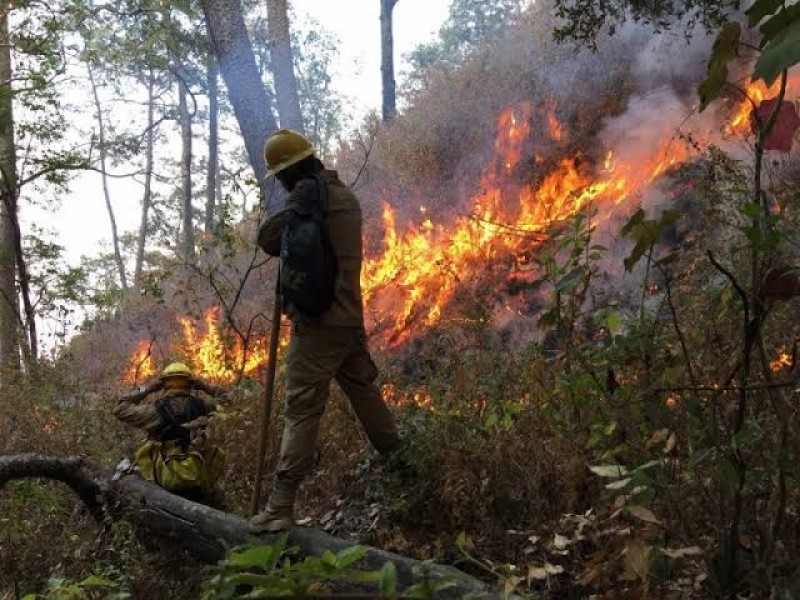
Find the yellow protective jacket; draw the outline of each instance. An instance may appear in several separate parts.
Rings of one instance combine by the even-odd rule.
[[[333,305],[314,324],[323,327],[351,327],[364,328],[363,308],[360,281],[362,261],[362,216],[360,204],[350,189],[340,180],[336,171],[322,170],[319,175],[328,185],[328,213],[326,221],[338,268]],[[311,214],[313,206],[320,201],[315,179],[302,179],[287,198],[284,209],[276,213],[262,224],[259,231],[258,244],[270,256],[280,256],[281,238],[287,211],[292,210],[303,215]],[[296,315],[289,313],[288,317],[295,319]]]

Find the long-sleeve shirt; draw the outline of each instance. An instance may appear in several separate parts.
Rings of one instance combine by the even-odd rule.
[[[119,419],[130,426],[145,430],[150,438],[158,439],[158,435],[164,423],[154,403],[140,403],[148,395],[155,392],[151,388],[120,398],[112,413]],[[217,397],[222,393],[221,388],[202,382],[197,382],[194,387],[210,395],[205,396],[190,394],[200,400],[204,408],[204,417],[214,411],[221,402]],[[168,392],[163,395],[170,398],[171,407],[176,414],[184,413],[187,391],[179,392]],[[205,422],[196,423],[192,422],[186,424],[187,428],[192,429],[204,426]]]
[[[322,170],[319,175],[328,187],[328,211],[326,222],[338,269],[333,304],[316,322],[320,327],[364,327],[363,307],[360,281],[362,261],[362,216],[360,204],[350,189],[339,179],[336,171]],[[280,256],[281,239],[288,210],[303,215],[313,214],[313,206],[320,202],[316,180],[309,178],[300,180],[287,198],[284,209],[275,214],[262,224],[258,237],[258,245],[270,256]],[[289,317],[294,318],[290,311]]]

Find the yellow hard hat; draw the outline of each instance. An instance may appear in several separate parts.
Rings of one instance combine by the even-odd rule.
[[[287,129],[280,129],[271,135],[265,143],[264,152],[265,161],[269,170],[266,176],[273,176],[305,158],[314,154],[315,150],[309,141],[300,133]]]
[[[191,378],[192,373],[188,366],[183,363],[177,362],[173,362],[164,369],[161,374],[161,378],[169,378],[178,377]]]

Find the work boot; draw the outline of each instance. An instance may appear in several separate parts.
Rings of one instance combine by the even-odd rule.
[[[256,515],[250,519],[249,524],[250,531],[254,533],[274,533],[286,529],[294,524],[294,517],[293,519],[295,496],[295,489],[281,484],[277,481],[264,511]]]
[[[275,533],[286,529],[294,524],[293,511],[292,506],[275,508],[269,505],[264,510],[253,517],[249,521],[249,530],[253,533]]]

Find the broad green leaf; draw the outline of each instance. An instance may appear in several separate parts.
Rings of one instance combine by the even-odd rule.
[[[778,36],[786,30],[800,18],[800,5],[793,5],[782,10],[774,16],[762,24],[759,30],[762,36],[762,40],[761,44],[762,48],[768,44],[776,40]]]
[[[772,14],[783,5],[783,0],[756,0],[752,6],[744,12],[748,18],[748,26],[753,27],[759,23],[765,17]]]
[[[337,563],[340,568],[345,568],[361,560],[367,554],[367,549],[361,546],[356,546],[345,549],[338,553],[337,559]]]
[[[235,586],[242,585],[247,585],[255,587],[263,587],[277,584],[276,583],[277,579],[271,575],[263,575],[252,573],[243,572],[241,573],[234,573],[226,576],[227,582]]]
[[[380,570],[380,582],[379,587],[381,595],[385,597],[396,597],[397,593],[397,573],[395,565],[391,562],[387,562]]]
[[[330,550],[326,550],[320,557],[322,562],[323,563],[330,566],[337,566],[337,559],[335,555]]]
[[[631,217],[620,230],[621,235],[627,237],[633,228],[638,225],[644,220],[645,214],[644,210],[640,208]]]
[[[259,567],[264,567],[271,559],[274,551],[272,546],[256,546],[232,553],[226,561],[228,565],[242,568]]]
[[[628,470],[623,465],[598,465],[588,467],[592,472],[601,477],[614,478],[618,478],[626,476],[628,474]]]
[[[81,587],[93,587],[112,588],[117,586],[116,582],[106,579],[100,577],[95,575],[92,575],[87,577],[78,584]]]
[[[348,576],[349,577],[356,581],[363,582],[375,583],[380,581],[381,575],[380,571],[351,571]]]
[[[713,46],[708,65],[707,78],[698,88],[700,99],[700,111],[704,110],[710,102],[717,98],[727,79],[728,74],[727,63],[735,57],[737,45],[741,34],[741,25],[736,22],[728,22],[722,28]]]
[[[788,69],[800,61],[800,19],[797,19],[791,26],[784,30],[773,39],[768,42],[754,68],[754,79],[762,78],[767,86],[771,86],[783,70]]]

